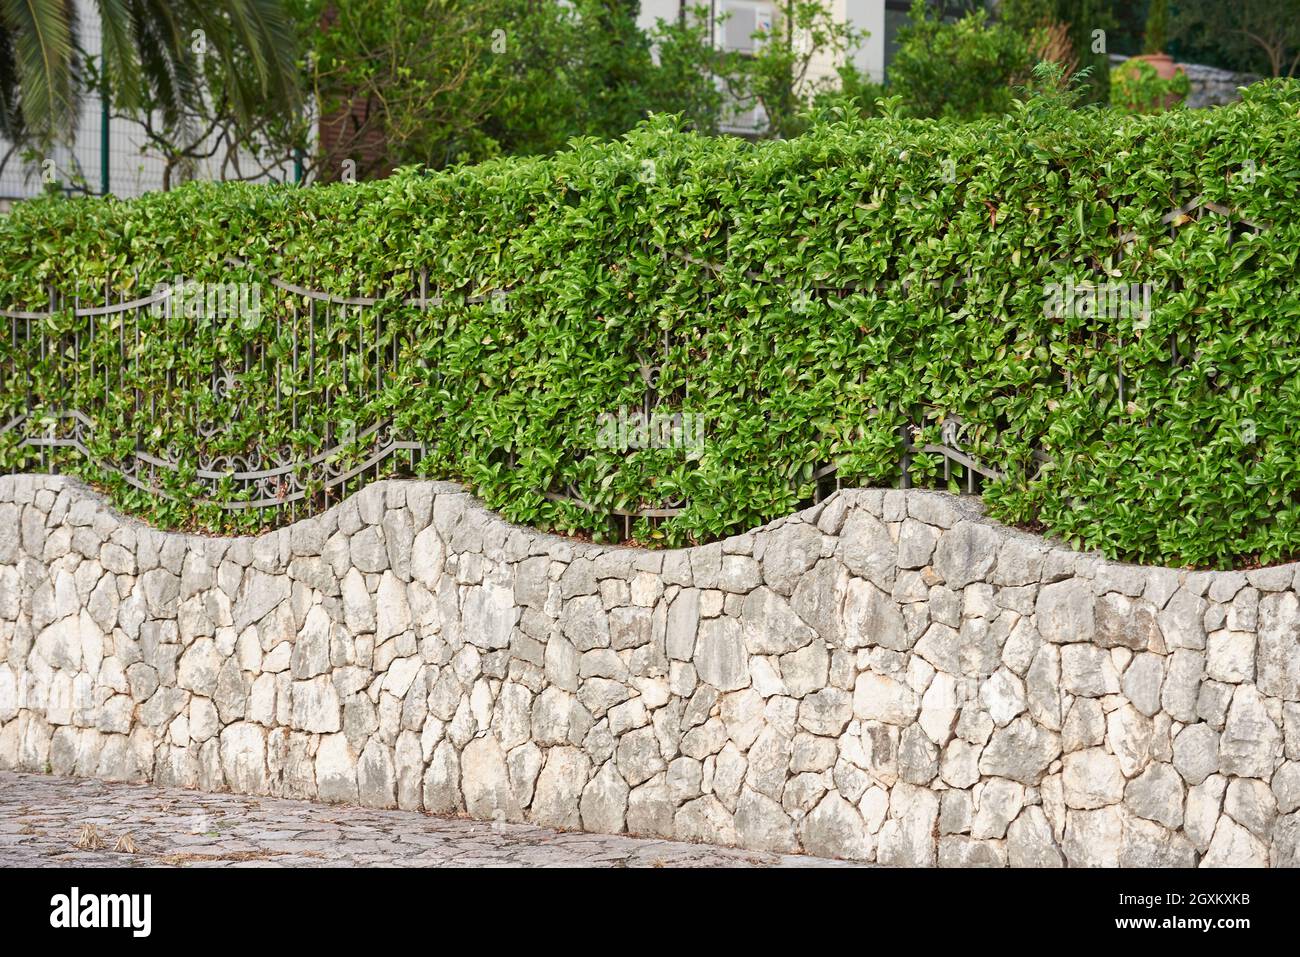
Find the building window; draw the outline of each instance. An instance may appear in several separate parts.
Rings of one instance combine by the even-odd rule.
[[[884,15],[884,66],[887,75],[889,65],[893,60],[899,45],[897,37],[900,29],[906,25],[909,21],[910,0],[886,0]]]

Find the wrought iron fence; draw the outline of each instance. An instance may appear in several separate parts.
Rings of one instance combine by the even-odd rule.
[[[378,314],[356,322],[356,340],[341,339],[334,333],[348,309],[360,313],[378,300],[338,296],[272,279],[273,285],[294,295],[285,297],[287,309],[276,309],[274,336],[247,341],[240,355],[226,356],[206,370],[178,365],[167,370],[161,392],[143,389],[138,375],[144,312],[160,309],[164,321],[181,320],[174,332],[191,340],[213,335],[219,318],[203,310],[190,317],[174,309],[189,285],[182,279],[130,300],[105,287],[100,304],[83,306],[83,296],[67,298],[50,288],[45,310],[0,310],[9,332],[7,381],[20,382],[29,366],[66,354],[77,377],[85,367],[91,382],[73,381],[70,391],[88,407],[44,408],[28,386],[23,407],[0,410],[0,439],[17,436],[16,447],[31,451],[25,467],[58,472],[69,460],[59,450],[69,450],[135,489],[166,498],[175,496],[166,477],[182,477],[206,490],[200,501],[226,511],[262,510],[267,524],[294,519],[351,493],[388,465],[412,471],[424,452],[423,442],[395,434],[391,420],[373,421],[360,428],[342,429],[329,417],[319,417],[320,447],[309,454],[253,442],[244,454],[204,454],[205,444],[232,424],[216,416],[205,419],[200,410],[270,401],[296,433],[310,409],[300,396],[313,395],[325,409],[336,400],[329,385],[317,386],[318,373],[341,365],[344,386],[355,395],[382,391],[402,348],[402,330],[387,331]],[[203,391],[212,402],[194,401],[197,457],[187,460],[176,454],[155,455],[130,437],[144,433],[168,395]],[[103,435],[97,421],[95,395],[129,395],[128,435]],[[240,396],[240,377],[256,366],[274,385],[269,396]],[[133,447],[111,458],[105,449],[120,449],[124,440]],[[290,343],[285,356],[274,354],[282,342]]]
[[[20,470],[60,471],[74,455],[142,492],[167,498],[181,475],[208,505],[229,512],[259,511],[261,524],[274,525],[323,509],[384,474],[412,474],[429,451],[421,436],[397,430],[390,415],[347,430],[323,413],[334,401],[328,371],[340,365],[354,405],[382,392],[398,364],[413,355],[410,328],[384,323],[384,307],[399,305],[428,312],[454,299],[429,291],[427,272],[421,272],[410,295],[399,297],[341,296],[270,277],[269,284],[284,293],[276,302],[274,335],[247,341],[240,355],[224,355],[208,369],[168,368],[162,398],[185,389],[213,400],[194,402],[198,455],[152,454],[137,439],[156,413],[160,394],[141,389],[137,375],[141,352],[141,317],[146,310],[161,310],[165,319],[181,319],[178,334],[199,338],[215,334],[215,319],[184,315],[177,305],[187,288],[184,279],[129,300],[106,285],[93,305],[82,295],[67,297],[51,287],[45,309],[0,309],[0,319],[8,328],[9,347],[0,358],[0,376],[11,383],[28,379],[28,390],[0,390],[0,441],[27,453]],[[246,402],[273,402],[295,432],[309,418],[320,439],[310,450],[254,443],[241,454],[203,454],[204,442],[234,423],[219,418],[205,419],[202,409],[236,409]],[[1004,479],[1004,472],[976,458],[963,437],[965,422],[951,414],[941,422],[941,442],[914,443],[918,428],[910,422],[899,429],[898,485],[910,488],[916,455],[940,456],[945,484],[957,481],[973,494],[986,482]],[[74,382],[72,391],[88,407],[44,408],[34,396],[24,367],[66,355],[80,378],[83,354],[89,358],[87,380]],[[659,522],[680,514],[690,503],[678,500],[640,509],[603,508],[586,501],[575,486],[538,490],[545,498],[609,516],[617,531],[630,538],[634,520]],[[1173,231],[1210,213],[1226,218],[1231,228],[1258,233],[1264,227],[1238,219],[1231,210],[1198,197],[1166,214],[1161,221]],[[95,413],[95,396],[131,394],[128,435],[104,435]],[[869,292],[874,286],[804,284],[792,278],[743,269],[742,277],[824,297]],[[665,338],[662,358],[637,356],[644,380],[643,413],[681,401],[685,396],[657,392],[657,362],[666,361],[671,343]],[[813,469],[813,503],[842,486],[836,462],[828,461]],[[240,376],[257,366],[274,381],[273,396],[239,396]],[[704,269],[720,280],[727,272],[725,265],[662,248],[658,253]],[[455,303],[480,304],[512,294],[508,287],[477,292],[453,291]],[[1121,404],[1132,391],[1121,362],[1116,371]],[[1169,348],[1172,366],[1187,361],[1174,340]],[[350,311],[356,323],[348,338],[337,335]],[[1117,235],[1117,246],[1127,250],[1137,234]],[[1052,459],[1037,448],[1031,456],[1040,467]],[[245,272],[249,264],[228,258],[230,268]]]

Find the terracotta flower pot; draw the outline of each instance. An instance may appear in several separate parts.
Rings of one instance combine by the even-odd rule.
[[[1130,58],[1131,62],[1145,62],[1151,66],[1161,80],[1168,81],[1180,74],[1185,72],[1182,66],[1174,61],[1167,53],[1162,53],[1137,55]],[[1185,98],[1182,94],[1172,93],[1165,97],[1163,105],[1164,109],[1171,109]]]
[[[1177,65],[1167,53],[1162,53],[1140,55],[1132,57],[1132,59],[1148,62],[1154,67],[1159,77],[1163,80],[1170,80],[1183,69],[1178,63]]]

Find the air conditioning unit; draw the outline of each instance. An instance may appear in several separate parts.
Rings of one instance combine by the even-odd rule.
[[[771,3],[754,0],[721,0],[719,7],[719,15],[725,15],[720,38],[722,48],[729,51],[747,53],[755,52],[759,46],[752,36],[760,30],[770,30],[773,23],[773,7]]]

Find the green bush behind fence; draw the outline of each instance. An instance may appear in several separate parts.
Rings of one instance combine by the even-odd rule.
[[[635,520],[635,538],[669,544],[712,539],[791,513],[835,481],[850,486],[974,482],[924,446],[955,445],[997,477],[979,483],[994,514],[1130,560],[1207,566],[1300,555],[1300,82],[1254,85],[1234,107],[1139,117],[1058,109],[1034,100],[1003,119],[962,124],[890,118],[821,123],[799,139],[759,145],[677,132],[669,121],[652,121],[615,143],[580,142],[554,157],[506,160],[435,174],[407,169],[382,182],[312,188],[197,185],[136,200],[37,201],[0,220],[0,309],[42,311],[54,289],[54,314],[36,323],[57,346],[41,355],[14,319],[1,356],[0,416],[82,410],[95,462],[125,461],[141,450],[181,465],[151,478],[160,495],[127,484],[112,470],[66,453],[56,464],[107,485],[120,503],[171,526],[250,527],[265,517],[219,507],[245,491],[199,481],[198,462],[246,460],[260,450],[303,460],[378,421],[424,445],[418,473],[464,481],[512,521],[609,536],[611,513],[668,508],[670,517]],[[139,297],[178,275],[200,282],[257,284],[262,304],[258,315],[212,321],[155,309],[93,323],[70,308]],[[685,447],[605,448],[599,432],[621,409],[698,415],[703,442]],[[1043,308],[1055,287],[1147,286],[1150,311]],[[21,470],[43,465],[16,428],[0,436],[0,469]],[[269,278],[378,303],[322,309]],[[219,371],[236,373],[223,389],[206,387]],[[301,361],[306,341],[330,363]]]

